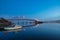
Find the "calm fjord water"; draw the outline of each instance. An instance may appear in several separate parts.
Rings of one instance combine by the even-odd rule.
[[[52,24],[50,23],[48,24],[40,24],[40,25],[36,27],[37,26],[32,27],[28,27],[24,28],[20,31],[16,33],[12,32],[10,32],[6,34],[5,34],[2,32],[0,32],[1,36],[0,34],[0,40],[41,40],[39,39],[43,40],[47,40],[56,39],[54,40],[60,39],[60,24],[56,23]]]

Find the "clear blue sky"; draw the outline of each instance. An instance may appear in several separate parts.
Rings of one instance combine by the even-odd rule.
[[[0,0],[0,16],[4,16],[2,17],[7,16],[11,16],[9,17],[14,16],[25,16],[31,18],[45,19],[48,18],[60,16],[60,1],[58,0]]]

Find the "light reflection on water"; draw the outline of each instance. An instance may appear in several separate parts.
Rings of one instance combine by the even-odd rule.
[[[33,26],[35,27],[28,27],[24,28],[20,31],[16,33],[12,32],[7,32],[9,33],[5,34],[2,32],[0,32],[1,36],[0,34],[0,39],[3,40],[10,40],[8,39],[13,40],[19,40],[17,39],[22,40],[30,40],[34,39],[32,40],[36,39],[34,40],[43,39],[60,39],[60,24],[41,24],[37,27]]]

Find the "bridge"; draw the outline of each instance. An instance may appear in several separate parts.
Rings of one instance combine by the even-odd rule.
[[[2,27],[7,26],[19,25],[24,27],[31,26],[35,26],[35,25],[43,23],[42,21],[37,21],[39,20],[34,19],[22,18],[11,18],[5,19],[7,18],[1,18],[0,21],[0,26],[4,26]]]
[[[27,26],[32,26],[43,23],[44,22],[33,19],[21,18],[14,18],[10,19],[6,19],[12,22],[16,25],[20,25],[24,27]]]

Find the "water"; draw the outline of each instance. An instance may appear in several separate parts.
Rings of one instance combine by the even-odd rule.
[[[18,32],[17,33],[13,32],[9,32],[6,34],[3,33],[5,32],[0,32],[0,40],[56,40],[60,39],[60,24],[56,23],[54,24],[48,23],[50,24],[40,24],[40,25],[36,27],[37,26],[32,27],[28,27],[24,28]]]

